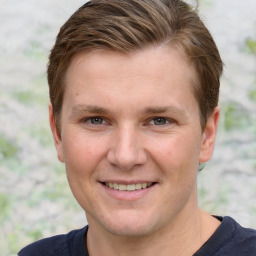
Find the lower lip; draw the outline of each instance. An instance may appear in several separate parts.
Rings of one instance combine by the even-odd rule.
[[[142,198],[152,191],[156,186],[158,184],[154,184],[147,188],[138,190],[130,191],[122,191],[110,188],[105,185],[101,183],[101,185],[104,189],[108,195],[116,199],[126,201],[134,201]]]

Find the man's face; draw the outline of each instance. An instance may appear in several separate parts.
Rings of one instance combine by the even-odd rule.
[[[163,228],[167,228],[188,219],[197,209],[196,190],[196,179],[199,162],[207,161],[212,153],[218,115],[218,111],[209,119],[205,132],[201,131],[198,105],[193,94],[192,85],[194,78],[193,69],[177,51],[164,47],[146,49],[132,55],[123,55],[118,53],[102,51],[96,51],[89,54],[81,53],[74,57],[67,72],[65,80],[65,92],[61,117],[61,137],[57,134],[50,106],[50,119],[59,158],[66,166],[68,180],[73,193],[77,200],[86,212],[88,221],[92,228],[119,235],[137,236],[149,234]]]

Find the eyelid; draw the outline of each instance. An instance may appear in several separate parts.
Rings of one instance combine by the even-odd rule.
[[[163,119],[167,121],[167,122],[166,124],[158,125],[159,126],[164,126],[169,125],[176,122],[175,121],[175,120],[171,118],[162,116],[153,116],[155,117],[151,117],[148,121],[147,124],[156,126],[158,126],[154,124],[150,124],[150,122],[154,122],[155,119]]]
[[[177,122],[173,119],[173,118],[161,116],[156,116],[148,118],[145,123],[144,126],[150,125],[155,126],[165,126],[170,125]],[[108,118],[98,115],[93,115],[91,116],[85,117],[81,119],[82,124],[83,123],[86,123],[92,119],[94,118],[98,118],[102,119],[102,123],[100,124],[94,124],[90,122],[90,123],[88,124],[97,126],[102,125],[107,125],[111,123],[108,119]],[[153,122],[157,119],[163,119],[167,122],[165,124],[161,124],[157,125],[154,123],[150,123]]]
[[[107,119],[103,117],[98,115],[93,115],[95,116],[90,116],[82,118],[81,121],[82,122],[84,123],[89,121],[94,118],[98,118],[103,120],[103,123],[101,124],[97,124],[99,125],[103,125],[108,123]],[[90,123],[92,125],[96,125],[91,123]]]

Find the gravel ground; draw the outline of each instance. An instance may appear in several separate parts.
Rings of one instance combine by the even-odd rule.
[[[86,222],[84,214],[73,198],[67,184],[64,168],[57,160],[48,124],[47,110],[48,98],[48,91],[45,73],[48,54],[60,26],[84,1],[78,0],[65,2],[58,0],[22,0],[1,1],[0,18],[0,134],[0,245],[1,255],[14,256],[18,250],[26,244],[45,236],[66,232],[71,229],[84,226]],[[200,11],[202,16],[216,40],[225,63],[225,71],[222,81],[220,102],[222,113],[215,152],[212,160],[198,176],[200,206],[215,214],[230,215],[246,226],[256,227],[256,207],[254,203],[256,198],[256,47],[254,42],[256,38],[256,0],[250,0],[240,1],[236,0],[202,0]]]

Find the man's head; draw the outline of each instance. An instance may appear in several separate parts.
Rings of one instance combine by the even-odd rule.
[[[104,50],[117,52],[125,54],[134,53],[150,46],[157,46],[164,45],[177,50],[186,57],[187,61],[192,64],[196,74],[196,78],[192,85],[194,94],[199,105],[201,126],[204,130],[208,118],[212,113],[218,103],[219,85],[219,79],[222,72],[223,65],[213,39],[196,12],[187,4],[182,1],[176,0],[132,0],[128,1],[118,0],[92,0],[77,10],[63,26],[60,31],[57,38],[56,43],[51,52],[48,70],[48,80],[50,91],[50,98],[53,108],[56,124],[59,132],[61,128],[60,121],[63,98],[65,91],[65,75],[72,58],[77,54],[83,52],[92,52],[98,50]]]
[[[65,163],[68,180],[73,194],[86,213],[91,232],[133,237],[143,237],[163,229],[172,229],[179,230],[184,221],[193,223],[193,216],[198,214],[196,186],[198,163],[208,161],[212,154],[220,109],[216,108],[218,98],[219,76],[222,67],[218,52],[210,35],[196,15],[187,5],[180,1],[146,1],[97,0],[79,9],[62,28],[50,57],[49,76],[50,91],[52,104],[49,108],[51,126],[58,154],[59,160]]]

